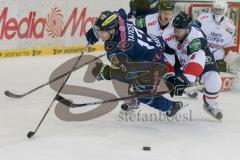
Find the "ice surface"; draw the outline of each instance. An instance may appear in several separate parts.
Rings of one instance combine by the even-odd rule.
[[[190,99],[186,97],[175,99],[190,105],[181,111],[181,115],[185,115],[189,116],[187,120],[144,121],[143,119],[130,121],[120,119],[120,107],[118,107],[106,115],[99,118],[83,122],[67,122],[59,120],[52,109],[37,134],[33,139],[26,139],[27,132],[34,129],[49,105],[56,92],[48,86],[32,94],[21,99],[11,99],[3,95],[4,90],[10,90],[17,93],[21,93],[39,85],[48,80],[53,70],[66,61],[77,55],[69,55],[50,57],[29,57],[6,59],[0,59],[0,66],[1,81],[0,86],[0,154],[1,160],[14,160],[18,159],[27,160],[131,160],[201,160],[209,159],[214,160],[231,160],[240,158],[239,146],[240,142],[240,108],[239,104],[240,92],[225,92],[220,95],[219,103],[224,112],[224,117],[222,122],[218,122],[203,111],[201,94],[197,99]],[[82,82],[82,76],[86,69],[86,67],[73,74],[68,83],[77,85]],[[139,113],[147,115],[154,114],[159,115],[158,111],[141,104],[140,110],[135,111],[135,115]],[[95,86],[115,92],[110,82],[97,82]],[[81,101],[97,100],[92,98],[84,98],[80,99],[75,96],[72,100]],[[149,146],[153,149],[150,151],[143,151],[142,146]],[[74,110],[74,112],[82,112],[95,107]]]

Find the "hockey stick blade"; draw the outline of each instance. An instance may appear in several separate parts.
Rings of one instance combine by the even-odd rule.
[[[50,81],[43,84],[24,93],[20,94],[15,94],[9,91],[5,91],[4,94],[9,97],[12,98],[21,98],[26,96],[46,86],[53,82],[55,82],[57,80],[66,76],[71,72],[72,72],[71,70],[55,78]],[[73,71],[75,71],[83,67],[88,64],[93,62],[98,59],[99,59],[107,54],[103,54],[99,56],[94,58],[94,59],[91,60],[82,64],[74,69]]]
[[[5,91],[4,93],[7,97],[14,98],[21,98],[25,96],[26,95],[18,95],[13,93],[9,91]]]

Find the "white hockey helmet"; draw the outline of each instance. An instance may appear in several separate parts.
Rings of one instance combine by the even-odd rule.
[[[215,21],[219,23],[227,12],[228,8],[228,4],[226,0],[214,0],[212,10],[214,17]]]

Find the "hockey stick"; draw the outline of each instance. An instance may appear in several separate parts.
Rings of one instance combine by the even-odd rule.
[[[74,103],[67,99],[66,99],[60,95],[59,94],[56,98],[56,100],[70,108],[84,107],[85,106],[101,104],[109,103],[123,100],[126,100],[138,98],[144,98],[151,97],[160,96],[164,94],[171,92],[169,91],[160,91],[162,92],[157,92],[154,94],[145,94],[144,96],[144,94],[140,96],[135,95],[124,97],[117,98],[104,100],[100,101],[89,102],[85,103],[78,104]]]
[[[42,123],[52,107],[56,99],[63,88],[70,77],[72,72],[76,69],[76,67],[83,55],[88,46],[87,44],[84,50],[80,56],[78,58],[73,67],[68,73],[67,77],[66,78],[62,84],[60,88],[52,101],[45,113],[40,121],[37,126],[34,132],[33,131],[29,131],[27,135],[28,138],[30,138],[35,135],[39,128]]]
[[[72,72],[77,70],[85,66],[86,65],[95,61],[98,59],[99,59],[104,56],[106,55],[104,54],[101,55],[97,57],[92,60],[88,61],[89,62],[84,63],[78,67],[76,67],[73,69],[55,78],[50,81],[43,84],[25,93],[21,94],[16,94],[10,91],[8,91],[8,90],[4,92],[5,95],[11,98],[21,98],[26,96],[48,85],[53,82],[54,82],[59,79],[63,77],[64,77]]]
[[[144,98],[151,97],[162,96],[164,94],[169,93],[172,91],[170,90],[166,91],[160,91],[153,94],[143,94],[139,96],[137,95],[135,95],[123,97],[118,98],[110,99],[99,101],[90,102],[78,104],[72,102],[72,101],[65,98],[60,95],[57,95],[56,100],[68,107],[71,108],[83,107],[85,106],[101,104],[114,102],[124,100],[128,100],[138,98]],[[200,87],[199,83],[194,83],[193,85],[185,89],[185,91],[187,91]]]

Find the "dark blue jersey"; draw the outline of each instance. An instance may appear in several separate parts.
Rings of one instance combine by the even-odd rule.
[[[119,25],[117,30],[114,36],[111,40],[105,42],[105,48],[107,52],[107,56],[111,63],[116,66],[120,66],[125,63],[126,63],[126,56],[129,62],[151,62],[162,63],[164,62],[163,47],[164,42],[162,38],[152,35],[148,35],[134,26],[133,23],[127,20],[127,16],[124,10],[120,10],[118,11],[119,21]]]

